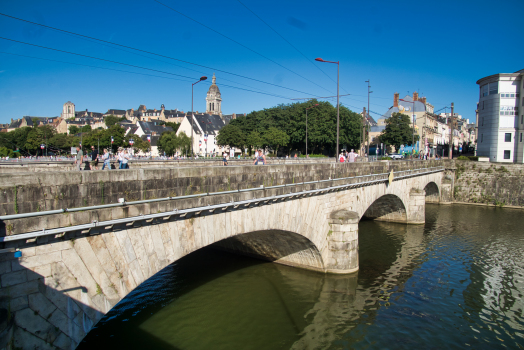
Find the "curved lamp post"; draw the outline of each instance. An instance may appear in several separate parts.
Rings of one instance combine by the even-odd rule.
[[[306,108],[306,159],[308,156],[307,144],[308,134],[308,118],[307,116],[308,110],[316,107],[320,105],[318,104],[316,104],[311,107]]]
[[[193,122],[194,118],[193,103],[193,86],[198,83],[207,79],[207,77],[206,76],[202,76],[199,81],[196,82],[192,84],[192,93],[191,112],[191,154],[192,158],[194,156],[193,149]]]
[[[336,148],[336,152],[335,156],[336,162],[339,162],[338,151],[339,153],[339,61],[328,61],[324,60],[321,58],[316,58],[315,60],[320,62],[329,63],[333,63],[337,64],[337,129]]]

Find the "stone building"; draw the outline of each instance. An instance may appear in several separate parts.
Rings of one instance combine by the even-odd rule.
[[[62,119],[68,119],[75,118],[75,104],[70,101],[67,101],[63,106],[63,110],[61,115]]]
[[[212,84],[209,88],[206,98],[206,114],[213,115],[218,115],[222,116],[221,107],[221,102],[222,102],[220,90],[216,84],[216,78],[213,72]]]

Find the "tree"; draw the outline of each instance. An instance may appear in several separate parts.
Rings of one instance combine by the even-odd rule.
[[[116,124],[120,121],[121,121],[121,118],[117,118],[119,117],[113,115],[109,115],[104,118],[104,122],[108,128]],[[124,119],[125,121],[125,118]]]
[[[264,144],[264,140],[260,134],[260,133],[256,131],[252,131],[247,137],[246,140],[246,144],[251,147],[257,149],[263,146]]]
[[[189,137],[185,133],[181,132],[178,136],[175,132],[167,131],[163,132],[158,142],[158,146],[161,151],[166,153],[166,155],[171,156],[175,154],[179,150],[183,154],[190,150],[190,146],[191,142]]]
[[[277,153],[280,146],[286,146],[289,142],[290,138],[285,132],[274,127],[270,127],[264,134],[263,136],[266,144],[270,145],[274,149],[275,153]]]
[[[79,127],[75,125],[71,125],[70,127],[69,125],[69,133],[74,135],[80,132],[80,128]]]
[[[133,139],[133,144],[132,148],[136,151],[137,150],[146,153],[150,151],[151,146],[149,142],[134,134],[130,134],[132,135],[127,135],[124,140],[124,145],[130,145],[129,140]]]
[[[219,132],[217,139],[217,145],[222,146],[226,146],[234,147],[242,149],[246,143],[245,136],[240,127],[237,126],[230,123],[222,128]]]
[[[82,132],[91,132],[92,130],[92,129],[91,125],[84,125],[81,129]]]
[[[402,144],[408,145],[412,145],[413,135],[413,129],[411,126],[410,117],[404,114],[396,112],[391,115],[391,117],[386,120],[386,125],[385,130],[381,133],[380,138],[381,142],[383,142],[389,145],[394,145],[397,150],[399,149]],[[414,139],[415,142],[418,141],[419,137],[416,133]]]

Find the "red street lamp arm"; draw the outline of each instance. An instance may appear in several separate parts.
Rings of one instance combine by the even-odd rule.
[[[328,61],[324,60],[321,58],[317,58],[314,60],[321,62],[330,63],[334,63],[339,64],[339,61]]]
[[[319,106],[319,104],[316,104],[311,107],[306,108],[306,110],[308,110],[312,108],[316,108],[314,107]]]

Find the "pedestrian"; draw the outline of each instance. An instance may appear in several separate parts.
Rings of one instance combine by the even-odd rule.
[[[77,152],[75,160],[75,164],[77,168],[78,171],[82,170],[81,169],[81,165],[83,161],[83,153],[80,147],[81,146],[77,146],[76,148]]]
[[[294,158],[294,160],[297,160],[297,153],[295,153]]]
[[[343,154],[342,151],[339,156],[339,161],[340,163],[344,163],[346,159]]]
[[[262,149],[259,149],[258,156],[258,162],[261,162],[263,166],[264,165],[266,164],[266,158],[262,151]]]
[[[256,165],[258,165],[258,159],[259,161],[258,154],[258,150],[255,150],[254,155],[254,160],[253,164]]]
[[[111,169],[110,162],[110,156],[107,149],[104,149],[104,153],[102,156],[103,163],[102,170],[104,170],[107,166],[107,170],[109,170]]]
[[[119,165],[119,168],[117,169],[123,169],[122,165],[123,163],[123,149],[119,147],[118,150],[117,157]]]
[[[123,152],[122,169],[129,169],[128,161],[130,158],[130,156],[127,150],[125,149],[124,148]]]
[[[354,149],[351,149],[351,151],[348,155],[348,162],[355,162],[355,161],[358,156],[359,155],[354,152]]]
[[[98,164],[99,154],[97,148],[96,150],[94,146],[91,146],[91,168],[95,170],[98,170]]]
[[[227,156],[225,152],[223,154],[223,159],[222,159],[224,167],[225,166],[227,166],[228,165]]]

